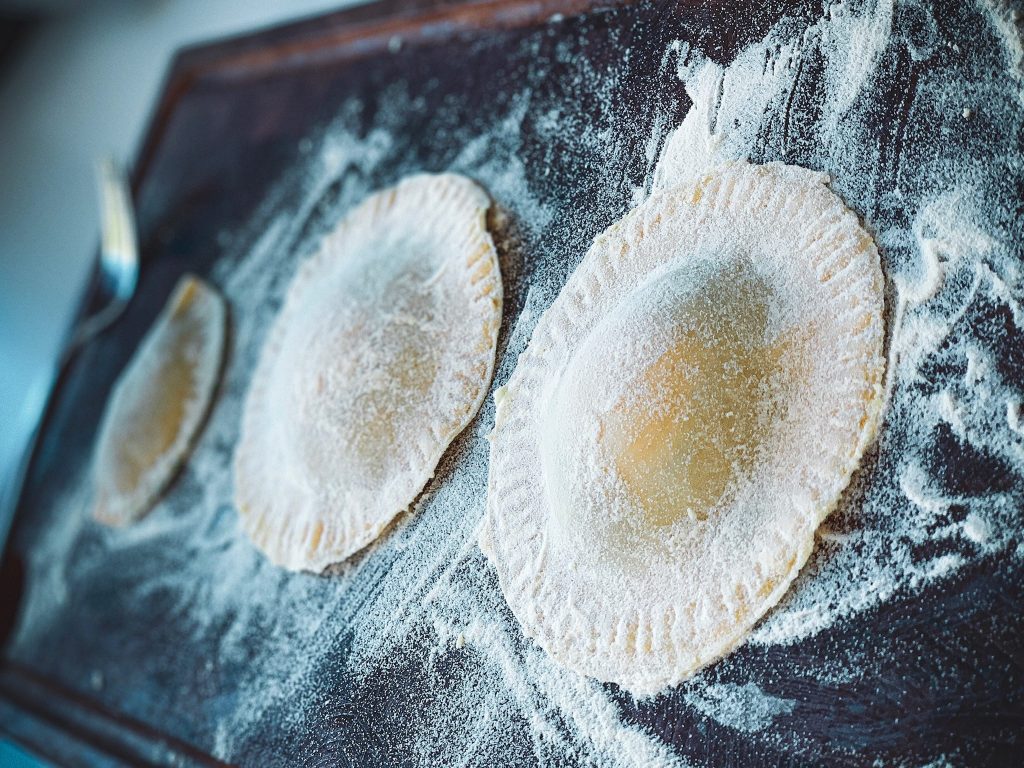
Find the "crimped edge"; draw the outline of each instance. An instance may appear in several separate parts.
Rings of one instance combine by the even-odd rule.
[[[179,280],[172,295],[115,384],[105,410],[93,463],[96,492],[93,505],[93,517],[99,522],[116,527],[128,525],[144,517],[163,493],[187,458],[200,434],[203,422],[212,405],[217,386],[222,374],[226,342],[227,316],[226,302],[218,292],[196,275],[186,274]],[[133,493],[112,503],[102,491],[104,455],[118,439],[117,413],[115,407],[131,382],[130,378],[141,360],[147,355],[176,312],[185,311],[198,302],[206,305],[197,310],[212,316],[200,326],[205,338],[200,345],[206,359],[194,367],[192,386],[193,396],[189,399],[174,441],[159,461],[150,467]],[[208,378],[202,379],[197,374],[207,370],[211,372]]]
[[[812,552],[816,528],[835,507],[863,453],[877,432],[882,407],[885,364],[882,314],[884,287],[877,248],[856,217],[828,187],[825,175],[776,163],[764,166],[730,163],[704,176],[657,193],[599,235],[581,265],[539,322],[509,381],[496,395],[495,427],[491,445],[487,509],[479,534],[479,545],[495,567],[503,594],[523,629],[564,666],[582,674],[617,683],[638,695],[648,695],[682,681],[742,643],[758,621],[781,599]],[[575,605],[575,595],[563,584],[550,584],[543,495],[528,466],[513,458],[535,448],[532,417],[554,358],[567,349],[566,340],[579,332],[585,319],[602,310],[602,293],[634,255],[631,244],[673,217],[710,215],[725,210],[738,215],[762,215],[766,209],[780,220],[809,215],[822,222],[819,238],[799,244],[799,251],[822,282],[843,277],[856,260],[868,284],[858,286],[872,306],[862,306],[865,323],[857,337],[873,360],[865,381],[866,407],[850,451],[837,457],[832,472],[842,480],[824,489],[827,496],[780,547],[781,574],[755,564],[757,582],[745,585],[746,595],[720,595],[723,605],[747,605],[740,619],[716,622],[699,647],[685,647],[680,627],[693,617],[694,603],[681,606],[654,599],[640,614],[594,617]],[[853,239],[838,249],[825,252],[819,241],[845,232]],[[849,283],[842,291],[858,290],[857,283]]]
[[[272,562],[287,569],[318,572],[351,556],[375,540],[397,515],[408,509],[427,483],[448,446],[472,421],[486,396],[493,375],[502,308],[503,291],[496,249],[485,222],[491,200],[480,186],[464,176],[449,173],[415,175],[370,196],[348,214],[325,238],[319,250],[300,266],[288,290],[284,305],[268,336],[255,371],[245,407],[240,438],[234,462],[235,500],[246,534]],[[459,392],[440,407],[450,415],[431,427],[431,434],[410,448],[418,453],[395,472],[409,475],[401,498],[381,499],[380,510],[349,509],[312,516],[278,515],[247,487],[247,477],[269,470],[258,436],[266,430],[265,416],[268,383],[286,333],[290,315],[303,306],[303,297],[313,281],[345,255],[348,243],[373,238],[381,225],[408,220],[415,236],[450,238],[451,233],[438,230],[449,217],[440,214],[424,218],[421,211],[435,212],[450,207],[453,218],[465,219],[467,230],[458,252],[468,254],[459,278],[479,290],[472,296],[470,307],[482,319],[480,340],[474,349],[462,357]],[[298,545],[312,536],[313,545],[307,549]],[[324,531],[339,524],[341,533]]]

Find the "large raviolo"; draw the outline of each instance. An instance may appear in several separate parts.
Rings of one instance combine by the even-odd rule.
[[[644,695],[680,681],[741,643],[755,622],[779,600],[809,556],[816,528],[833,508],[877,427],[883,381],[883,281],[874,242],[819,174],[788,166],[737,163],[657,193],[597,238],[581,265],[539,323],[507,386],[498,392],[486,514],[480,544],[495,565],[504,595],[525,631],[563,665]]]
[[[259,360],[246,405],[235,469],[237,505],[250,538],[276,563],[290,569],[321,570],[364,547],[421,492],[449,443],[473,419],[486,393],[492,375],[503,290],[496,254],[485,221],[490,199],[474,182],[455,174],[414,176],[367,199],[326,236],[318,252],[300,267]]]

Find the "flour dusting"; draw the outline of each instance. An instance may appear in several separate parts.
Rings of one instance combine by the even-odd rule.
[[[208,277],[227,299],[232,329],[222,387],[188,464],[149,516],[125,530],[108,530],[87,520],[90,485],[84,461],[63,467],[34,530],[24,533],[30,589],[10,653],[29,664],[46,666],[80,690],[232,762],[255,764],[551,765],[648,766],[705,764],[724,738],[742,739],[744,754],[799,761],[873,759],[863,749],[873,733],[913,733],[931,721],[874,722],[870,710],[830,731],[830,713],[854,690],[858,707],[878,694],[855,687],[886,661],[865,650],[866,616],[912,604],[927,589],[946,588],[982,569],[1020,572],[1024,499],[1024,395],[1021,185],[1022,63],[1019,22],[1003,2],[946,3],[942,15],[923,2],[847,0],[828,4],[820,16],[783,16],[727,56],[674,17],[623,34],[604,22],[560,19],[525,37],[510,69],[487,81],[486,98],[467,107],[428,79],[371,86],[342,99],[334,121],[296,143],[294,163],[243,225],[232,225],[203,245],[221,254]],[[830,176],[832,189],[863,218],[879,246],[887,279],[888,401],[877,443],[819,536],[812,557],[780,604],[755,629],[753,640],[685,684],[644,701],[562,669],[522,634],[475,539],[484,508],[493,399],[446,453],[418,502],[365,550],[321,577],[276,569],[247,542],[234,507],[231,465],[244,399],[258,354],[296,268],[344,214],[374,192],[412,173],[454,171],[478,181],[496,202],[490,221],[508,292],[493,387],[506,383],[540,318],[597,235],[650,193],[721,158],[788,162]],[[978,744],[937,739],[917,762],[891,759],[903,742],[878,754],[879,764],[966,765]],[[661,80],[636,79],[631,60],[656,35]],[[62,651],[73,627],[77,653],[96,661],[84,669]],[[414,45],[402,45],[391,56],[415,55]]]
[[[759,731],[769,726],[777,716],[789,714],[796,705],[795,701],[771,696],[754,683],[746,683],[742,685],[731,683],[709,684],[702,688],[695,688],[686,695],[686,701],[697,710],[734,729],[749,733]]]

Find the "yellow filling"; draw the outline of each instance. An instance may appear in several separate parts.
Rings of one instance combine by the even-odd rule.
[[[192,315],[197,292],[194,282],[189,282],[177,293],[157,365],[149,371],[143,401],[134,404],[129,418],[123,419],[119,429],[121,440],[117,443],[114,477],[115,485],[122,493],[130,493],[139,487],[144,477],[160,459],[167,455],[178,438],[184,423],[186,407],[195,394],[196,369],[199,361],[196,351],[204,342],[203,324]]]
[[[683,519],[704,520],[723,501],[736,481],[750,474],[779,414],[780,390],[792,376],[786,373],[784,359],[792,340],[784,337],[765,342],[770,294],[766,286],[734,269],[718,274],[695,295],[688,297],[676,316],[685,330],[676,333],[673,345],[624,387],[625,394],[601,420],[599,438],[628,494],[643,512],[645,526],[663,527]]]

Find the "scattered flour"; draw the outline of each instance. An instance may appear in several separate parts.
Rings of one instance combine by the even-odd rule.
[[[1021,221],[1014,209],[1020,176],[1021,62],[1019,27],[1000,2],[965,4],[942,26],[922,3],[833,2],[813,24],[785,18],[725,65],[686,40],[665,46],[665,75],[680,75],[694,104],[671,137],[673,97],[658,97],[651,135],[634,147],[619,146],[610,122],[586,120],[621,96],[614,70],[583,62],[563,108],[542,104],[527,77],[497,123],[468,137],[446,168],[476,178],[497,200],[496,235],[507,285],[507,329],[500,340],[495,385],[505,383],[538,320],[597,233],[650,191],[712,157],[784,160],[832,175],[834,188],[854,210],[878,212],[870,220],[890,278],[890,402],[875,453],[823,530],[811,561],[783,601],[754,631],[754,650],[798,643],[892,599],[907,597],[988,557],[1019,569],[1024,485],[1021,361],[1005,357],[1022,340]],[[260,347],[298,262],[343,213],[378,188],[423,168],[400,138],[403,123],[423,105],[398,86],[382,95],[367,129],[359,102],[348,103],[324,134],[302,140],[299,166],[274,188],[246,228],[216,239],[224,254],[210,276],[231,306],[232,340],[220,397],[181,478],[147,518],[125,530],[109,531],[87,521],[89,491],[85,467],[69,468],[29,564],[33,591],[12,646],[15,656],[45,658],[54,623],[81,604],[116,613],[77,619],[117,626],[117,603],[102,598],[118,591],[160,613],[158,632],[135,628],[159,659],[163,641],[196,648],[194,666],[175,669],[158,713],[145,701],[110,700],[162,725],[228,761],[259,762],[266,733],[280,734],[296,763],[308,748],[341,764],[378,762],[397,752],[412,764],[474,765],[501,754],[509,764],[686,765],[686,761],[625,715],[638,705],[612,688],[563,670],[523,638],[475,541],[484,507],[492,401],[450,449],[417,505],[367,550],[321,577],[276,570],[247,543],[232,505],[231,463],[244,396]],[[801,700],[776,697],[729,660],[666,695],[674,704],[742,734],[765,738],[801,715]],[[567,157],[584,162],[632,151],[648,164],[621,188],[580,192],[594,199],[563,201],[537,193],[537,178],[571,171],[548,162],[544,142],[568,142]],[[63,671],[103,698],[142,685],[114,655],[90,669]],[[880,115],[874,94],[894,82],[911,82],[895,120]],[[994,470],[966,480],[955,472],[958,451]],[[822,681],[856,678],[855,658],[820,671]],[[526,121],[542,143],[525,147]],[[208,723],[183,718],[202,705]],[[558,55],[571,62],[576,54],[568,43]]]
[[[796,705],[795,701],[771,696],[754,683],[750,682],[742,685],[732,683],[710,684],[702,688],[695,688],[685,695],[685,700],[697,710],[723,724],[740,731],[748,733],[759,731],[769,726],[776,717],[791,713]]]

